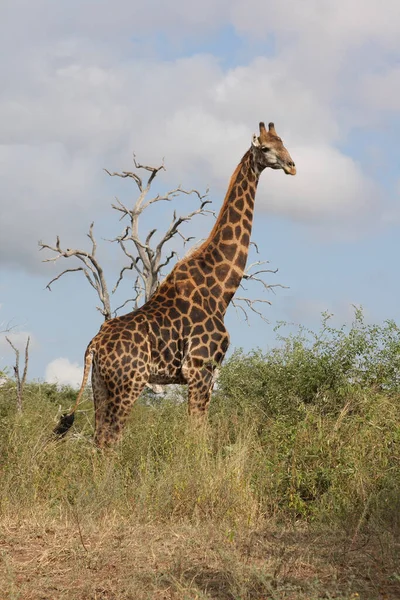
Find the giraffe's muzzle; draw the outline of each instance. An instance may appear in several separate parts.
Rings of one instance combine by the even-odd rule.
[[[294,162],[290,162],[283,165],[283,169],[285,173],[285,174],[294,176],[295,174],[296,176],[296,169],[295,164]]]

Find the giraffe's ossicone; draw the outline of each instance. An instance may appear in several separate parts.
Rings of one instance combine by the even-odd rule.
[[[120,437],[131,407],[147,383],[188,385],[188,409],[190,415],[205,416],[210,400],[214,371],[221,363],[229,346],[229,336],[224,324],[224,317],[228,306],[241,281],[246,264],[251,233],[256,190],[260,174],[266,167],[281,169],[287,174],[296,175],[295,165],[271,122],[267,132],[264,123],[260,123],[260,134],[253,136],[251,145],[232,175],[226,196],[215,224],[209,236],[201,246],[177,264],[147,303],[138,310],[105,322],[86,350],[83,382],[73,411],[63,417],[55,431],[57,435],[65,435],[73,421],[73,414],[79,402],[92,366],[92,383],[95,412],[95,443],[101,447],[115,443]]]

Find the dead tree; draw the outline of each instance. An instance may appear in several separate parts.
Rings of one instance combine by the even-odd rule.
[[[18,412],[22,413],[23,407],[23,392],[26,381],[28,367],[29,357],[29,348],[30,338],[28,335],[27,342],[25,348],[25,360],[23,373],[21,379],[19,368],[19,361],[20,353],[18,349],[16,348],[8,337],[5,338],[14,351],[16,356],[16,360],[15,364],[13,368],[15,376],[16,381],[17,401],[17,408]]]
[[[118,243],[123,252],[128,259],[128,264],[122,268],[112,292],[116,291],[127,271],[134,271],[136,275],[134,284],[135,296],[116,309],[118,310],[129,302],[133,302],[135,308],[149,299],[156,290],[162,278],[163,270],[177,255],[177,251],[164,252],[165,246],[173,237],[180,237],[184,246],[194,238],[185,236],[181,230],[181,225],[190,221],[198,215],[215,214],[205,207],[212,202],[208,198],[208,188],[203,195],[197,189],[187,190],[179,186],[163,194],[148,198],[152,182],[160,171],[165,169],[164,163],[158,167],[139,164],[134,155],[134,165],[137,170],[143,170],[150,174],[145,182],[137,173],[125,171],[121,173],[105,171],[111,177],[129,178],[133,180],[138,188],[139,194],[132,208],[125,206],[118,198],[116,204],[112,204],[112,208],[121,213],[120,220],[127,220],[128,222],[121,234],[111,241]],[[151,243],[158,229],[153,229],[149,231],[144,241],[139,237],[139,219],[142,213],[151,206],[159,202],[170,202],[181,195],[193,195],[197,197],[199,204],[197,209],[184,215],[180,215],[174,210],[170,224],[159,240],[152,247]]]
[[[138,164],[134,155],[134,163],[136,170],[150,173],[145,181],[138,173],[127,171],[120,173],[112,173],[105,169],[107,175],[133,179],[140,193],[131,208],[118,199],[111,207],[120,213],[120,220],[126,220],[127,224],[120,235],[109,241],[118,244],[129,263],[122,267],[111,293],[115,293],[127,271],[133,271],[136,275],[133,286],[134,296],[112,311],[110,295],[103,269],[97,258],[97,243],[94,236],[94,222],[90,225],[88,236],[92,244],[90,250],[62,248],[59,236],[56,237],[56,243],[54,247],[39,241],[39,250],[47,249],[56,254],[42,262],[55,262],[62,258],[76,257],[83,265],[65,269],[50,281],[46,287],[50,290],[53,283],[68,273],[81,271],[96,292],[101,304],[96,307],[107,321],[129,302],[136,308],[147,301],[157,288],[163,276],[163,269],[177,257],[177,250],[165,251],[165,245],[173,238],[180,238],[184,246],[194,237],[186,237],[181,230],[181,225],[190,221],[198,215],[215,214],[205,207],[212,202],[207,197],[208,189],[204,195],[195,189],[187,190],[180,186],[160,195],[149,198],[152,183],[159,172],[165,169],[164,164],[157,167]],[[170,202],[181,196],[195,195],[199,203],[198,208],[186,214],[178,215],[176,209],[168,227],[154,246],[149,245],[157,232],[156,228],[149,231],[144,239],[139,236],[139,219],[144,210],[158,202]]]
[[[97,243],[94,236],[94,222],[90,226],[88,234],[91,244],[91,249],[63,249],[58,235],[54,247],[39,241],[39,250],[47,249],[56,254],[42,262],[54,262],[64,258],[76,258],[79,266],[65,269],[50,281],[46,287],[50,290],[53,283],[69,272],[82,272],[97,294],[101,304],[97,308],[106,320],[116,316],[119,310],[131,302],[134,310],[147,301],[156,290],[163,277],[165,268],[172,265],[178,257],[177,250],[167,248],[167,244],[175,238],[180,240],[184,248],[193,238],[184,234],[181,226],[198,216],[215,215],[214,211],[207,208],[211,202],[208,197],[208,189],[203,195],[196,189],[186,190],[181,185],[165,193],[150,197],[151,186],[160,171],[165,171],[164,163],[157,167],[139,164],[134,155],[133,160],[136,171],[111,172],[104,169],[109,176],[133,180],[139,193],[131,207],[117,199],[112,208],[119,213],[120,221],[126,223],[120,235],[108,241],[120,247],[127,262],[121,269],[110,294],[114,294],[129,271],[135,274],[133,286],[134,295],[112,311],[110,295],[103,269],[97,257]],[[264,279],[266,275],[278,272],[267,268],[268,261],[255,260],[248,268],[243,277],[241,288],[245,291],[245,295],[238,295],[233,299],[232,304],[248,323],[249,313],[253,312],[265,321],[261,306],[272,303],[266,298],[253,298],[245,287],[245,283],[253,282],[261,286],[264,293],[281,284],[268,284]],[[198,202],[198,208],[185,214],[179,214],[175,208],[168,226],[156,241],[157,229],[151,229],[145,237],[141,237],[139,231],[139,220],[144,211],[157,203],[177,201],[181,196],[195,196]],[[258,254],[257,245],[253,245]]]

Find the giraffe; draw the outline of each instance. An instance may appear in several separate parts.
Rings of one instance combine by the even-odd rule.
[[[98,333],[89,344],[85,353],[83,381],[74,407],[70,413],[62,417],[54,433],[64,437],[73,422],[75,413],[92,367],[92,384],[95,412],[95,444],[100,447],[109,446],[119,441],[131,407],[147,383],[158,384],[188,384],[188,413],[203,419],[209,406],[215,370],[221,363],[229,346],[229,335],[223,322],[226,310],[242,279],[248,255],[256,191],[260,175],[265,168],[282,169],[286,174],[295,175],[296,169],[291,157],[277,134],[273,123],[269,123],[268,131],[262,121],[259,125],[259,136],[253,135],[251,145],[232,175],[227,192],[218,217],[207,239],[195,250],[178,262],[153,295],[141,308],[103,323]]]

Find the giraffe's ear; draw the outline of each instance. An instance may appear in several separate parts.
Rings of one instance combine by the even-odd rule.
[[[260,143],[259,139],[256,134],[253,134],[252,141],[252,145],[255,147],[260,147]]]

